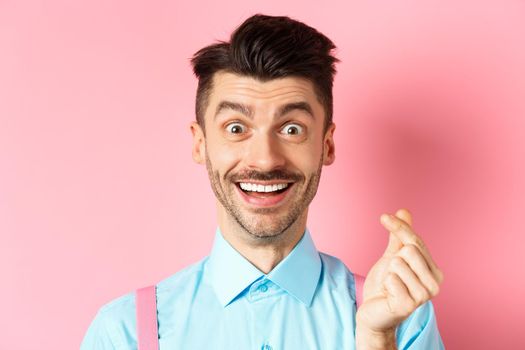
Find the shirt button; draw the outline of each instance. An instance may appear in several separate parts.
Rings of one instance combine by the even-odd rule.
[[[270,345],[266,344],[262,346],[261,349],[262,350],[272,350],[272,347]]]
[[[265,292],[268,290],[268,286],[265,284],[263,284],[259,286],[259,290],[264,293]],[[271,350],[271,346],[270,348],[263,348],[263,350]]]

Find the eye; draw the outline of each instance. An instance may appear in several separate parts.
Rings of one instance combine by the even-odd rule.
[[[296,135],[303,134],[304,132],[304,128],[297,124],[292,123],[285,125],[285,126],[282,130],[283,133],[287,135]]]
[[[234,122],[227,125],[226,128],[227,131],[232,134],[240,134],[246,131],[246,129],[244,125],[240,123],[236,122]]]

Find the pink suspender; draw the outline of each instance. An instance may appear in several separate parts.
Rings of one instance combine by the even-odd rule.
[[[158,350],[158,337],[157,318],[156,295],[156,285],[141,288],[136,290],[136,310],[137,332],[137,341],[139,350]]]
[[[137,328],[138,350],[158,350],[158,332],[157,317],[156,294],[156,285],[141,288],[136,290],[136,314]],[[356,304],[358,308],[362,302],[363,287],[365,278],[354,273],[356,296]]]
[[[354,274],[355,283],[356,299],[356,305],[358,309],[361,304],[362,304],[363,298],[363,287],[365,279],[366,278],[360,275]]]

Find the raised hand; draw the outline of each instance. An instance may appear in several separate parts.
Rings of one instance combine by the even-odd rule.
[[[376,262],[367,275],[364,285],[362,305],[358,309],[356,317],[356,341],[357,349],[395,349],[395,328],[418,307],[439,293],[439,287],[444,277],[442,272],[435,263],[421,238],[413,231],[411,214],[405,209],[399,209],[394,216],[386,214],[381,215],[381,222],[390,233],[388,245],[382,257]]]

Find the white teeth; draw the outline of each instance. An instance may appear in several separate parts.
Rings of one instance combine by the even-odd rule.
[[[288,187],[288,183],[284,183],[271,185],[266,185],[246,183],[240,183],[240,187],[244,190],[246,191],[267,192],[272,192],[280,190],[285,188]]]

